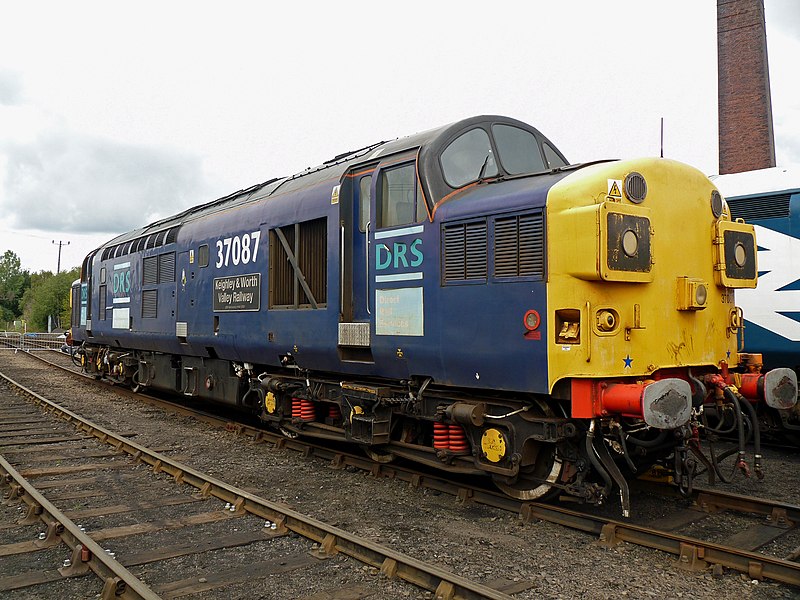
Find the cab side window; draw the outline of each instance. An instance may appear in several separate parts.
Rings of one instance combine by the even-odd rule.
[[[482,177],[492,177],[498,175],[498,169],[493,155],[489,136],[486,131],[480,128],[475,128],[461,135],[450,143],[445,150],[441,153],[440,160],[445,181],[451,188],[457,188],[477,180]]]
[[[361,232],[366,231],[366,227],[370,220],[371,184],[372,182],[372,175],[368,175],[361,178],[359,185],[359,227]]]
[[[515,127],[503,124],[493,125],[492,130],[500,157],[500,161],[506,172],[512,175],[535,173],[547,170],[538,142],[532,133]]]
[[[422,221],[426,213],[422,196],[417,183],[415,166],[412,162],[398,167],[382,170],[380,174],[379,184],[377,188],[377,228],[385,228],[415,223]]]
[[[567,164],[556,151],[551,145],[545,142],[543,143],[543,147],[546,159],[550,168],[556,168],[566,166]]]

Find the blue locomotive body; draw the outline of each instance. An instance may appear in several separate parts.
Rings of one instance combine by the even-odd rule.
[[[742,218],[755,225],[758,244],[758,259],[759,281],[757,288],[737,291],[737,303],[742,307],[746,324],[744,351],[762,355],[765,366],[784,366],[800,370],[800,178],[795,170],[781,167],[756,171],[712,177],[728,202],[732,218]]]
[[[324,372],[401,380],[426,376],[444,385],[548,393],[546,350],[520,334],[523,315],[532,308],[546,314],[544,256],[532,273],[489,274],[486,265],[495,258],[488,249],[498,249],[496,230],[483,228],[482,266],[442,264],[443,232],[463,231],[463,223],[481,217],[539,215],[538,244],[544,248],[543,218],[548,189],[570,171],[517,179],[501,187],[484,184],[462,192],[458,201],[428,207],[419,189],[405,189],[407,182],[396,183],[404,196],[395,208],[378,205],[380,181],[407,167],[416,180],[419,138],[391,142],[378,161],[360,154],[291,178],[272,182],[121,236],[88,257],[85,268],[91,293],[89,327],[75,327],[74,338],[108,346],[281,367],[287,364]],[[380,221],[361,223],[363,211],[378,213],[381,209],[414,212],[401,218],[391,214]],[[362,211],[359,207],[361,190],[373,200]],[[448,282],[447,268],[466,270]],[[187,380],[179,388],[185,392],[196,383]],[[435,210],[437,217],[433,223],[426,217]]]

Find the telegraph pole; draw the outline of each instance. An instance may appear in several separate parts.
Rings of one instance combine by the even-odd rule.
[[[58,241],[52,240],[52,244],[57,244],[58,246],[58,253],[57,274],[61,273],[60,272],[61,251],[62,245],[68,245],[71,243],[68,241],[64,242],[60,240]]]

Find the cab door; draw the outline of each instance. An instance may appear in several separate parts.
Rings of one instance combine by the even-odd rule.
[[[356,168],[346,175],[341,185],[340,219],[341,265],[341,300],[339,334],[339,347],[343,360],[372,361],[370,349],[371,341],[370,337],[372,309],[370,305],[369,274],[369,253],[372,224],[370,216],[371,212],[374,166]]]
[[[423,242],[424,224],[427,214],[416,171],[415,152],[391,157],[371,167],[351,171],[343,180],[341,197],[345,199],[340,209],[343,261],[342,312],[339,330],[339,347],[344,359],[372,362],[377,353],[396,355],[397,349],[393,339],[399,336],[411,338],[424,336],[423,265]]]

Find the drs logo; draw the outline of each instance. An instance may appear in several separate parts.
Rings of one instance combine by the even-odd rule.
[[[422,239],[416,239],[410,245],[402,242],[394,242],[391,248],[385,244],[376,245],[376,269],[380,271],[389,268],[397,269],[400,268],[418,267],[423,263]]]
[[[113,266],[113,275],[111,279],[112,296],[120,301],[124,299],[128,299],[131,289],[131,283],[132,279],[130,262],[119,263]]]
[[[130,293],[131,283],[131,274],[129,269],[124,271],[115,271],[113,277],[113,291],[114,295],[126,295]]]

